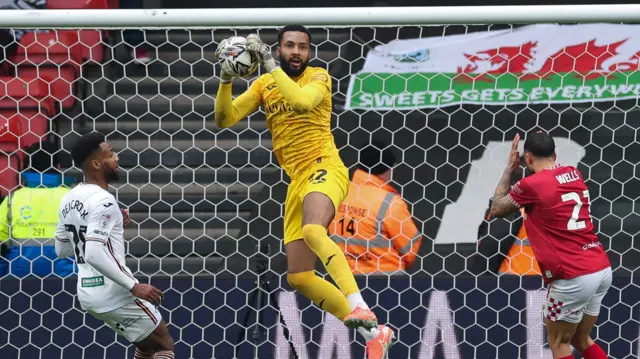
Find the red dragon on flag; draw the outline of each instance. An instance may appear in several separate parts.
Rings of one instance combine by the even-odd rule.
[[[518,46],[507,46],[479,51],[473,54],[463,54],[469,63],[463,67],[458,66],[455,82],[466,83],[479,81],[484,82],[494,82],[500,76],[507,73],[519,75],[521,81],[548,80],[552,74],[570,74],[579,79],[590,80],[604,76],[608,78],[615,77],[615,72],[628,71],[635,71],[640,69],[640,51],[623,61],[616,62],[614,58],[620,55],[618,48],[628,40],[626,39],[604,45],[596,45],[596,39],[590,41],[565,47],[546,59],[541,67],[535,71],[530,71],[533,65],[537,42],[528,42]]]

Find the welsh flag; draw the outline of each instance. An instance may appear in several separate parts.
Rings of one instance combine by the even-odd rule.
[[[363,69],[351,77],[347,99],[347,109],[409,109],[443,107],[462,103],[492,105],[595,102],[640,98],[640,34],[640,25],[589,24],[585,25],[535,25],[514,29],[432,38],[399,40],[377,47],[368,53]]]

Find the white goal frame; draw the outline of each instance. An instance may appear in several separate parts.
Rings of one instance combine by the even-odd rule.
[[[218,9],[160,9],[126,10],[117,9],[95,10],[0,10],[0,28],[37,28],[145,28],[150,29],[230,27],[239,28],[278,26],[293,21],[309,26],[386,26],[409,25],[491,24],[568,23],[630,22],[640,21],[640,5],[636,4],[624,5],[556,5],[534,6],[499,6],[419,7],[383,7],[361,8],[316,8]]]

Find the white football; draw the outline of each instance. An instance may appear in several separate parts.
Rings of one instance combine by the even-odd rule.
[[[220,52],[219,59],[222,70],[227,73],[236,77],[245,77],[254,73],[257,69],[259,64],[254,55],[246,49],[247,41],[245,37],[231,37],[227,44]]]

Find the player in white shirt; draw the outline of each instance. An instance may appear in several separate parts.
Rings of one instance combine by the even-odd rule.
[[[59,257],[63,258],[75,255],[78,266],[78,299],[82,308],[94,317],[103,321],[121,335],[136,346],[134,359],[174,359],[174,342],[163,319],[157,308],[162,298],[162,292],[151,285],[138,283],[125,263],[124,224],[130,222],[126,210],[120,210],[114,197],[107,190],[109,182],[118,180],[118,156],[106,141],[104,135],[94,132],[84,136],[77,142],[72,150],[72,155],[75,165],[83,170],[84,181],[66,194],[61,201],[59,212],[59,221],[56,236],[56,251]]]

